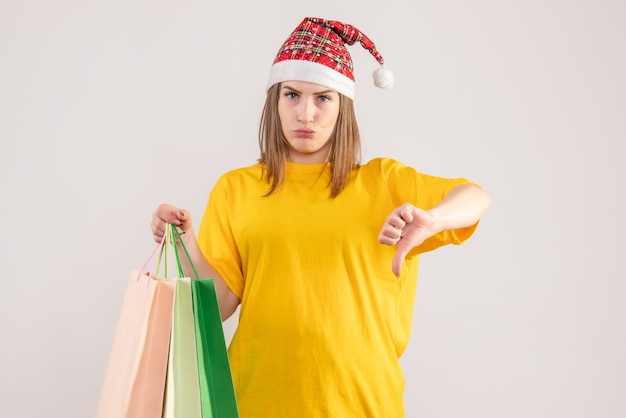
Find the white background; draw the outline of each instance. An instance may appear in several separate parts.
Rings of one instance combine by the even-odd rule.
[[[377,156],[393,157],[430,174],[475,179],[493,197],[493,204],[473,238],[462,247],[447,247],[422,257],[412,338],[402,361],[407,380],[406,401],[407,417],[553,418],[626,417],[626,274],[624,266],[625,207],[622,196],[626,175],[623,146],[626,133],[626,3],[620,0],[536,0],[300,2],[273,0],[262,2],[163,1],[0,0],[0,218],[2,222],[2,301],[0,305],[0,417],[91,417],[95,412],[129,272],[141,266],[154,247],[149,226],[152,212],[161,201],[187,208],[198,224],[214,181],[225,170],[254,163],[258,156],[257,129],[269,66],[278,48],[305,15],[353,23],[375,42],[397,79],[391,92],[374,88],[370,77],[376,61],[359,46],[351,47],[357,78],[356,106],[364,143],[364,161]],[[235,317],[225,324],[228,339],[237,322]]]

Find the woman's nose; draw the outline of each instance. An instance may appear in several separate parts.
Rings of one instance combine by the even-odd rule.
[[[312,104],[307,101],[303,101],[299,107],[298,112],[297,118],[298,122],[307,123],[313,121],[315,108],[313,104]]]

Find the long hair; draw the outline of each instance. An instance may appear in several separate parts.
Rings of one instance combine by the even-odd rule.
[[[336,197],[349,183],[352,170],[360,164],[361,155],[360,136],[353,104],[353,100],[339,93],[340,105],[338,118],[330,138],[331,144],[328,164],[331,164],[330,197]],[[281,83],[277,83],[268,90],[260,121],[259,131],[260,163],[264,165],[264,176],[270,186],[267,196],[273,194],[283,182],[285,177],[285,169],[288,151],[288,143],[282,130],[280,118],[278,112],[278,103],[280,95]]]

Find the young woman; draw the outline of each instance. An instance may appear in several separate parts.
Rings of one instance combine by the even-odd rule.
[[[158,206],[151,225],[154,238],[160,242],[167,222],[178,226],[200,276],[215,278],[222,319],[228,318],[241,305],[238,326],[228,349],[241,417],[403,417],[404,378],[398,361],[409,339],[417,278],[419,254],[449,244],[461,244],[473,234],[480,218],[490,205],[490,197],[475,184],[463,178],[450,179],[424,174],[393,159],[379,158],[360,165],[360,138],[353,105],[354,81],[351,58],[344,46],[360,42],[383,65],[383,60],[371,41],[353,26],[317,18],[305,18],[281,47],[272,66],[260,128],[260,160],[254,165],[229,171],[218,180],[211,194],[196,238],[190,213],[168,204]],[[375,84],[385,87],[392,83],[384,67],[375,74]]]

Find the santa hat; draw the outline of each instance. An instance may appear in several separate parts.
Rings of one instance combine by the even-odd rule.
[[[324,85],[354,100],[355,88],[355,82],[352,59],[345,45],[352,45],[358,41],[378,62],[380,66],[373,72],[374,84],[378,87],[385,89],[391,88],[393,84],[393,75],[390,70],[384,67],[384,60],[371,40],[355,27],[341,22],[317,18],[307,17],[297,26],[279,50],[271,68],[267,89],[279,82],[291,80],[304,81]]]

